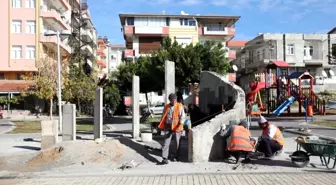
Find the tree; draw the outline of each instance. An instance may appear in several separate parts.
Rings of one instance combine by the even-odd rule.
[[[104,89],[104,105],[109,105],[112,110],[115,110],[118,106],[121,100],[120,94],[117,85],[111,83],[107,85],[106,85]]]
[[[32,88],[28,87],[26,92],[29,94],[34,95],[39,98],[42,99],[47,100],[49,101],[50,109],[49,113],[50,115],[50,119],[52,119],[53,109],[52,110],[53,104],[53,100],[56,95],[57,91],[57,79],[58,75],[57,71],[57,63],[54,59],[47,57],[45,57],[38,60],[37,65],[37,72],[28,73],[27,75],[23,78],[27,80],[31,80],[34,82],[34,86]],[[66,64],[62,62],[62,69],[63,69],[67,68],[65,66]],[[60,75],[64,76],[64,72]]]

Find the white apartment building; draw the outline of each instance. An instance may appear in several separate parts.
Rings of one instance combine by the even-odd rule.
[[[333,45],[336,45],[336,34],[291,34],[265,33],[267,34],[262,34],[250,41],[246,43],[245,47],[239,52],[237,54],[237,58],[233,62],[238,68],[238,78],[239,84],[247,93],[249,90],[249,82],[255,78],[255,74],[265,72],[266,65],[271,61],[286,61],[290,66],[290,73],[298,71],[309,71],[316,79],[316,84],[319,85],[330,84],[335,83],[335,91],[336,89],[336,79],[333,80],[333,73],[336,73],[336,66],[332,64],[328,55],[330,55]],[[323,88],[319,90],[325,89]]]
[[[109,69],[110,71],[114,71],[118,69],[116,68],[122,63],[123,55],[123,51],[127,48],[123,45],[114,44],[110,44],[109,47],[109,59],[108,61],[109,65]]]

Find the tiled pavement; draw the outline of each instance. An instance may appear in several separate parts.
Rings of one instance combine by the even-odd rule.
[[[246,174],[196,174],[192,175],[170,176],[135,176],[131,177],[121,176],[116,177],[112,176],[101,176],[71,177],[49,178],[16,179],[8,179],[0,178],[0,184],[13,185],[86,185],[262,185],[266,184],[273,185],[336,185],[336,176],[335,171],[321,173],[317,172],[297,173],[280,173]]]

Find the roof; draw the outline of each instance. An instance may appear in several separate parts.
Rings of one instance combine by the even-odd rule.
[[[32,81],[18,80],[0,80],[0,92],[21,92],[25,90],[28,86],[32,86],[34,83]]]
[[[309,72],[294,72],[292,73],[286,78],[291,79],[314,79],[314,78],[312,75],[311,76]]]
[[[289,68],[290,66],[287,62],[283,61],[271,61],[267,66],[267,68]]]
[[[336,34],[336,27],[333,28],[333,29],[328,32],[328,34]]]
[[[125,48],[125,45],[121,44],[110,44],[108,45],[112,48]]]
[[[238,40],[232,40],[227,42],[227,47],[244,47],[245,45],[248,41]]]
[[[119,14],[119,17],[122,25],[126,24],[125,23],[125,18],[130,17],[149,17],[168,18],[166,17],[173,18],[187,18],[191,19],[194,18],[202,20],[217,21],[218,24],[218,20],[222,20],[223,24],[230,26],[232,25],[240,19],[240,16],[236,16],[218,15],[213,14],[207,15],[191,15],[173,14],[164,14],[146,13],[138,13],[134,14],[130,13],[131,14]]]

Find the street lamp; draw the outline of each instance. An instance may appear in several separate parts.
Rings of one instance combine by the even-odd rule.
[[[56,36],[57,38],[57,58],[58,76],[58,99],[59,123],[59,130],[62,131],[62,107],[61,103],[62,99],[61,94],[61,70],[60,47],[60,36],[67,36],[71,35],[71,32],[68,30],[55,31],[51,30],[47,30],[44,34],[44,36]]]

